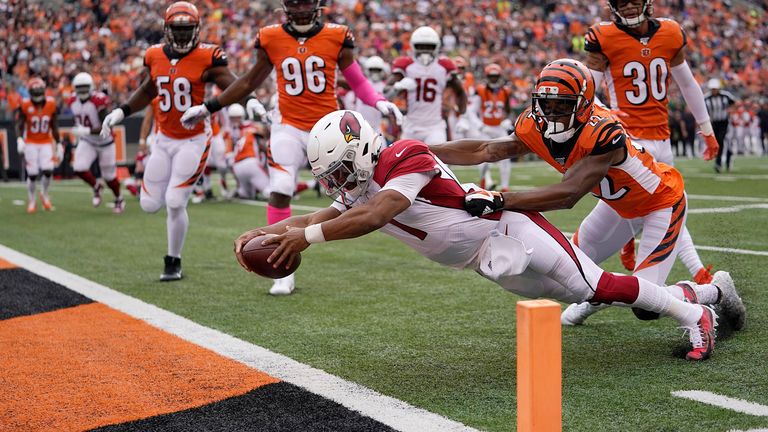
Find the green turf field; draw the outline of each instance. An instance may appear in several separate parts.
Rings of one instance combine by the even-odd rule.
[[[469,271],[446,269],[421,257],[392,238],[376,233],[360,239],[311,246],[303,255],[303,263],[297,275],[297,291],[291,297],[275,298],[266,294],[271,282],[240,270],[232,253],[232,240],[243,230],[265,224],[265,208],[231,202],[212,202],[190,206],[190,229],[183,255],[184,281],[168,284],[157,282],[166,248],[164,212],[144,215],[135,199],[129,199],[125,215],[113,216],[108,208],[91,208],[89,190],[79,181],[55,182],[51,194],[56,212],[25,214],[25,189],[20,183],[0,184],[0,243],[201,323],[473,427],[495,431],[515,430],[515,302],[520,299]],[[672,390],[705,390],[768,405],[768,340],[761,336],[768,325],[768,256],[728,251],[700,250],[703,261],[731,271],[748,307],[747,329],[718,344],[713,359],[694,365],[671,355],[688,341],[669,319],[649,323],[637,321],[628,310],[610,309],[592,317],[585,326],[563,330],[563,424],[566,431],[717,431],[768,427],[768,417],[755,417],[670,396]],[[768,158],[739,158],[733,174],[714,176],[710,162],[679,160],[689,195],[689,228],[697,245],[768,252]],[[560,174],[539,162],[513,166],[513,184],[519,187],[557,182]],[[548,213],[547,217],[562,230],[571,233],[597,200],[587,195],[573,210]],[[296,204],[322,207],[329,202],[308,192]],[[678,263],[668,281],[691,278]],[[464,181],[475,181],[475,170],[457,170]],[[604,263],[607,270],[620,271],[617,257]]]

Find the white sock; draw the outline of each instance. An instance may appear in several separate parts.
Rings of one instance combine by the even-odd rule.
[[[671,317],[676,320],[682,325],[690,325],[696,323],[701,316],[701,306],[684,302],[672,295],[667,287],[661,287],[641,278],[637,278],[639,285],[638,297],[632,306]]]
[[[509,186],[511,174],[512,167],[512,163],[510,159],[506,159],[498,162],[500,173],[500,188],[508,188]]]
[[[189,221],[186,207],[179,207],[175,208],[167,207],[167,229],[168,251],[168,255],[174,257],[181,257],[181,252],[183,247],[186,234],[188,229]]]
[[[714,304],[717,302],[719,295],[719,289],[712,284],[705,284],[701,285],[690,282],[683,282],[692,285],[699,304]],[[666,286],[667,291],[676,298],[684,301],[685,299],[682,288],[678,285]]]
[[[52,177],[53,176],[48,176],[44,175],[43,174],[41,184],[42,182],[42,193],[45,198],[48,198],[48,191],[51,183]]]
[[[678,257],[688,270],[692,276],[695,276],[698,271],[704,266],[696,250],[695,250],[693,242],[687,227],[683,227],[683,230],[678,241],[678,249],[679,247]]]
[[[29,202],[31,202],[35,201],[36,197],[35,198],[36,186],[36,181],[31,180],[31,178],[27,176],[27,186],[28,198]]]

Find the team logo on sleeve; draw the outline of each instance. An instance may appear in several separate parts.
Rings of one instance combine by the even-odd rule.
[[[348,143],[355,139],[360,139],[361,125],[355,115],[350,111],[346,111],[342,117],[340,123],[340,129],[344,136],[345,141]]]

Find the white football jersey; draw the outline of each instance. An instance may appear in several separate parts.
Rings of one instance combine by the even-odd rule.
[[[393,72],[401,74],[405,77],[413,79],[417,84],[417,89],[408,92],[407,101],[408,106],[405,121],[405,125],[419,125],[420,127],[436,125],[442,123],[442,106],[444,90],[452,75],[456,70],[456,66],[450,59],[440,58],[425,66],[410,57],[400,57],[393,62]]]
[[[74,116],[76,125],[85,126],[92,129],[101,124],[98,112],[103,109],[108,109],[110,101],[108,96],[101,92],[94,92],[89,99],[83,102],[76,95],[71,98],[69,102],[70,108]],[[79,138],[89,143],[98,146],[108,144],[114,141],[112,137],[102,138],[98,133],[84,136]]]

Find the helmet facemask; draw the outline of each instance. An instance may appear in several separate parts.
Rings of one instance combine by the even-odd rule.
[[[652,0],[642,0],[640,4],[635,7],[633,6],[638,0],[609,0],[609,6],[616,22],[627,27],[637,27],[648,18],[652,15],[653,11]],[[632,16],[628,18],[625,15],[631,14]],[[623,11],[624,15],[620,12]],[[621,1],[621,5],[618,3]]]
[[[492,74],[494,75],[488,75],[487,77],[487,81],[488,87],[495,90],[496,89],[500,88],[502,84],[502,80],[500,75]]]
[[[282,3],[285,14],[290,25],[299,33],[305,33],[312,29],[319,17],[320,13],[319,1],[315,0],[284,0]]]
[[[368,75],[371,81],[374,82],[379,82],[383,80],[384,76],[384,72],[382,69],[376,68],[371,68],[369,69],[368,70]]]
[[[165,36],[168,42],[174,51],[180,54],[185,54],[187,53],[197,46],[199,39],[199,32],[200,28],[198,23],[190,22],[180,22],[165,25]]]
[[[80,85],[75,87],[75,91],[78,98],[81,102],[85,102],[86,101],[90,98],[92,91],[92,86],[90,85]]]
[[[568,141],[583,124],[578,119],[583,116],[584,111],[590,106],[582,95],[569,95],[555,94],[539,91],[532,94],[532,111],[537,120],[537,124],[543,123],[546,127],[543,131],[544,137],[558,143],[562,143]]]
[[[417,61],[423,65],[427,66],[433,62],[437,58],[438,52],[438,46],[431,44],[414,44],[414,54]]]

